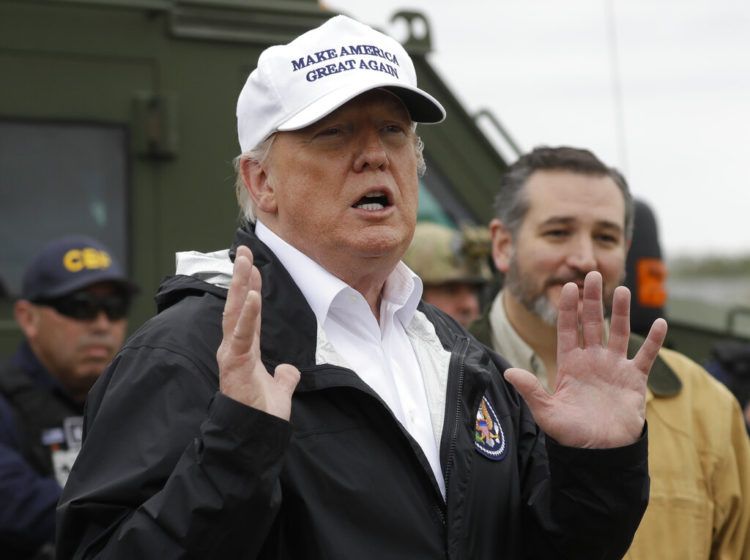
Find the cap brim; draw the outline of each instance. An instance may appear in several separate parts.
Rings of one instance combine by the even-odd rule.
[[[360,94],[376,89],[384,89],[396,95],[404,104],[414,122],[421,123],[437,123],[445,120],[446,112],[442,105],[433,97],[419,88],[402,85],[396,85],[391,81],[384,81],[379,83],[354,84],[345,88],[339,88],[318,99],[279,125],[275,130],[282,131],[289,131],[301,129],[320,120]]]
[[[112,283],[117,285],[132,295],[137,294],[140,290],[135,284],[119,275],[111,275],[104,273],[98,275],[83,277],[63,284],[42,294],[38,294],[36,298],[54,298],[63,296],[84,288],[100,283]]]

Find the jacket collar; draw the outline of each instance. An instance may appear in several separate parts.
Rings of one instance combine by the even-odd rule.
[[[247,245],[253,253],[255,266],[259,269],[262,280],[262,298],[263,302],[261,332],[261,354],[268,366],[273,367],[283,362],[289,362],[301,367],[311,366],[315,364],[315,352],[317,336],[317,321],[312,310],[294,281],[269,248],[256,237],[253,224],[237,229],[234,242],[230,250],[230,258],[234,262],[237,246]]]
[[[315,354],[317,335],[317,322],[312,311],[291,277],[268,247],[257,238],[251,224],[237,230],[234,242],[229,252],[229,257],[233,263],[238,245],[247,245],[254,255],[254,265],[258,267],[262,280],[262,297],[263,301],[261,331],[261,355],[266,366],[271,372],[280,363],[292,363],[301,369],[315,365]],[[154,298],[159,313],[188,297],[202,297],[209,294],[219,299],[211,304],[223,309],[227,288],[201,280],[201,276],[178,274],[165,279]],[[217,326],[221,329],[220,319]]]
[[[658,354],[648,377],[647,385],[655,397],[662,398],[672,397],[680,393],[682,389],[682,382],[676,374]],[[628,342],[628,357],[631,358],[635,355],[645,339],[638,335],[632,333]]]

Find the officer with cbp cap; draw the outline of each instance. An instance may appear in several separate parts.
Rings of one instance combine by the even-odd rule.
[[[14,304],[14,316],[25,338],[15,353],[0,369],[0,525],[0,555],[4,558],[51,558],[55,529],[55,509],[60,493],[80,447],[84,401],[88,391],[122,345],[127,325],[126,316],[136,289],[106,246],[93,239],[76,234],[50,242],[32,261],[23,277],[21,298]]]

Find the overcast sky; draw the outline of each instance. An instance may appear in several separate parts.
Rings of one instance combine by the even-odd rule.
[[[539,144],[586,147],[625,172],[636,196],[651,204],[658,216],[662,245],[667,258],[688,254],[750,254],[750,1],[746,0],[460,0],[325,0],[325,5],[378,27],[403,41],[406,27],[389,22],[396,10],[411,9],[424,13],[430,22],[433,50],[428,59],[470,113],[489,107],[525,151]]]

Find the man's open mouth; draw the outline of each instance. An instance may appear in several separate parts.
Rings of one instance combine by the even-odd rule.
[[[381,210],[390,205],[387,195],[381,191],[374,191],[362,197],[358,202],[353,205],[354,208],[370,211],[376,211]]]

